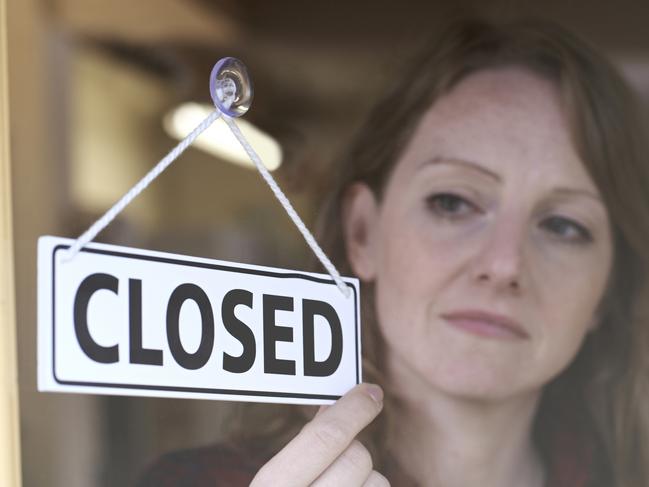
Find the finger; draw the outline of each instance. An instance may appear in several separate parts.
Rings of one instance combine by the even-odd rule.
[[[353,440],[350,444],[343,452],[316,480],[311,487],[337,487],[342,485],[347,486],[361,486],[370,475],[373,466],[371,456],[368,450],[357,440]]]
[[[373,470],[365,481],[362,485],[362,487],[390,487],[390,482],[381,474],[377,471]]]
[[[292,440],[260,470],[251,485],[255,486],[272,485],[280,485],[290,487],[307,485],[314,481],[347,447],[360,431],[375,418],[382,408],[382,391],[378,386],[362,384],[352,389],[335,403],[322,411],[302,429],[300,433]]]
[[[322,412],[330,407],[329,405],[321,405],[318,409],[315,416],[317,416],[321,414]]]

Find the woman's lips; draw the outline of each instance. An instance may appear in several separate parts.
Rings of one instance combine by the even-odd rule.
[[[514,320],[505,316],[479,310],[462,310],[442,314],[441,316],[451,325],[469,333],[483,337],[507,339],[529,339],[529,334]]]

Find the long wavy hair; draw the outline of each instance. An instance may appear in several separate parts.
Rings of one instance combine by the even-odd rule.
[[[473,20],[454,23],[415,57],[397,82],[378,103],[333,172],[337,176],[320,212],[318,231],[323,248],[344,274],[352,273],[346,254],[341,220],[346,191],[352,183],[364,181],[380,199],[389,176],[424,113],[461,80],[480,70],[509,66],[521,67],[557,85],[570,121],[572,139],[584,165],[603,197],[612,224],[614,239],[614,261],[608,285],[598,310],[599,327],[588,335],[575,360],[545,388],[535,426],[535,438],[543,456],[549,461],[550,437],[567,420],[595,445],[598,485],[625,487],[645,487],[649,481],[649,296],[647,281],[649,266],[649,163],[643,121],[631,92],[616,70],[595,50],[556,25],[538,21],[521,21],[500,26]],[[365,432],[363,441],[370,449],[377,469],[388,459],[393,418],[390,389],[382,369],[384,353],[389,353],[376,324],[373,285],[363,285],[362,300],[364,380],[381,384],[386,392],[385,410]],[[256,411],[253,421],[248,413],[240,438],[262,438],[269,450],[277,449],[298,431],[306,416],[301,409],[283,407]]]

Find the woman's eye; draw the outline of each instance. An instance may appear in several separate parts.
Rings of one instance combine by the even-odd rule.
[[[426,200],[427,207],[440,217],[451,218],[461,217],[476,211],[477,207],[473,204],[460,196],[450,193],[440,193],[429,196]]]
[[[542,222],[541,227],[549,231],[557,236],[561,239],[571,243],[586,243],[592,241],[592,235],[585,227],[569,219],[555,216],[547,219]]]

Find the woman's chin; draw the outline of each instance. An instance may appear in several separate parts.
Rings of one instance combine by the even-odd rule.
[[[520,371],[488,364],[475,364],[471,366],[464,364],[450,364],[438,366],[434,369],[425,371],[423,377],[425,382],[431,389],[447,396],[471,401],[486,402],[502,401],[523,395],[537,394],[542,386],[531,378],[521,377]]]

